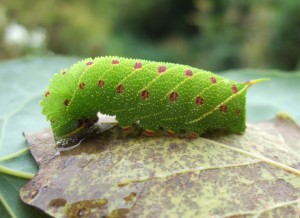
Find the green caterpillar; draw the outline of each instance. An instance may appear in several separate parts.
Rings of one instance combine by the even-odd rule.
[[[42,113],[50,120],[53,132],[56,137],[63,137],[71,135],[82,128],[90,126],[97,121],[97,112],[109,115],[115,115],[121,127],[126,130],[135,122],[139,121],[139,125],[145,129],[147,135],[153,135],[154,131],[162,127],[172,134],[183,130],[200,134],[212,129],[225,129],[237,133],[242,133],[245,129],[245,97],[248,87],[256,83],[264,81],[267,79],[254,80],[242,83],[238,83],[206,71],[183,65],[117,57],[99,57],[94,59],[88,58],[77,63],[68,70],[62,70],[59,74],[55,74],[40,104],[43,108]]]

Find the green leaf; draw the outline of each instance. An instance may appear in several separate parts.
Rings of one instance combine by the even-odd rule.
[[[124,135],[120,128],[115,128],[85,140],[74,149],[61,152],[59,156],[56,151],[56,144],[50,130],[39,133],[26,135],[33,155],[40,164],[40,169],[38,173],[21,191],[21,198],[27,203],[37,207],[54,217],[96,216],[121,217],[127,216],[154,217],[227,217],[231,216],[242,217],[272,217],[276,214],[280,217],[296,217],[300,198],[300,154],[293,151],[300,150],[300,128],[287,117],[279,117],[273,121],[248,126],[247,131],[242,135],[218,133],[208,134],[203,138],[191,139],[176,137],[165,137],[161,135],[151,138],[141,136],[141,129],[130,135]]]
[[[54,72],[75,62],[76,58],[69,58],[55,57],[48,60],[43,58],[37,59],[25,59],[5,62],[0,64],[0,73],[1,77],[0,84],[0,99],[1,103],[0,112],[0,206],[1,217],[40,217],[42,213],[29,206],[24,205],[19,198],[19,190],[38,169],[36,164],[28,150],[27,144],[23,135],[23,131],[36,131],[49,125],[41,114],[38,102],[41,98],[41,94]]]
[[[17,178],[17,177],[0,174],[0,192],[1,208],[0,206],[1,217],[23,217],[27,218],[36,217],[45,217],[44,214],[32,207],[30,207],[21,202],[21,200],[19,197],[19,191],[22,186],[24,186],[27,181],[28,180]]]
[[[41,113],[41,109],[38,103],[52,76],[62,68],[67,68],[80,59],[56,56],[44,58],[28,58],[4,62],[0,63],[0,99],[1,103],[0,112],[0,168],[0,177],[1,181],[8,172],[15,174],[14,179],[9,179],[11,187],[7,190],[18,190],[25,181],[23,178],[29,177],[36,172],[37,166],[30,154],[26,151],[27,145],[22,133],[25,132],[35,132],[50,126]],[[281,73],[276,71],[246,70],[236,70],[224,73],[224,75],[240,81],[245,81],[265,77],[271,78],[271,81],[251,87],[247,95],[248,122],[269,119],[275,116],[277,112],[281,111],[289,113],[300,124],[300,118],[299,103],[295,99],[299,98],[299,83],[300,73]],[[6,201],[5,206],[1,199],[0,208],[1,215],[8,216],[10,210],[19,215],[23,213],[28,214],[18,208],[22,208],[19,201],[13,201],[10,196],[17,196],[12,193],[6,194],[5,187],[1,186],[0,193]],[[10,159],[6,159],[13,153],[23,151]],[[9,178],[14,178],[11,176],[5,176]],[[2,170],[4,166],[6,170]]]
[[[78,59],[72,58],[54,57],[48,59],[44,58],[32,59],[23,59],[1,63],[0,68],[1,81],[0,82],[0,101],[2,106],[0,108],[0,125],[1,129],[0,144],[0,158],[25,148],[27,145],[22,134],[24,131],[29,132],[36,131],[49,126],[44,117],[41,113],[41,109],[38,103],[41,100],[43,91],[47,87],[49,80],[59,69],[68,67]]]

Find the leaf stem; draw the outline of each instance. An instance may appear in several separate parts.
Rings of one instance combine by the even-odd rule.
[[[6,209],[8,213],[12,218],[16,218],[17,217],[12,209],[9,205],[7,201],[5,199],[1,194],[0,192],[0,201],[3,205],[5,209]]]
[[[34,174],[24,172],[16,170],[14,170],[10,168],[4,166],[0,166],[0,173],[4,173],[5,174],[10,175],[21,178],[27,179],[31,179],[34,175]]]
[[[19,156],[29,150],[29,147],[26,147],[16,152],[6,156],[0,158],[0,163],[1,161],[5,161],[11,159],[12,159]]]
[[[8,122],[9,119],[16,114],[23,108],[32,100],[36,98],[39,98],[40,96],[40,94],[33,96],[24,100],[24,101],[20,103],[19,107],[18,107],[13,111],[7,115],[4,119],[1,132],[0,135],[0,151],[2,150],[3,146],[4,134],[6,130]]]
[[[295,204],[300,203],[300,199],[297,199],[293,201],[284,202],[276,204],[273,206],[267,207],[259,211],[243,211],[231,213],[223,214],[225,218],[226,217],[241,217],[243,215],[249,216],[252,215],[251,217],[256,218],[262,217],[262,214],[275,209],[289,206],[293,204]],[[264,215],[263,217],[265,217]]]
[[[247,151],[237,148],[233,147],[217,142],[214,141],[214,143],[218,144],[218,145],[226,148],[243,154],[259,159],[264,162],[268,164],[270,164],[276,167],[280,168],[284,170],[286,170],[295,174],[298,176],[300,176],[300,171],[296,169],[278,162],[272,160],[268,158],[255,154],[253,154]],[[210,140],[203,138],[203,139],[211,142]]]

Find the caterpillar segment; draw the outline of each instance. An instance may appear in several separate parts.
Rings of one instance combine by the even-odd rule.
[[[190,132],[193,137],[213,129],[225,129],[237,133],[242,133],[246,127],[245,123],[246,115],[245,107],[246,101],[246,92],[251,85],[268,80],[261,79],[244,82],[236,82],[203,70],[184,65],[118,57],[99,57],[94,59],[88,58],[75,64],[68,70],[63,70],[59,73],[55,74],[44,94],[44,98],[40,103],[42,107],[42,112],[50,121],[54,135],[59,138],[73,135],[77,132],[94,124],[97,120],[97,113],[115,115],[124,132],[132,131],[132,124],[138,122],[145,130],[144,135],[152,137],[159,128],[164,128],[170,136],[181,131]]]

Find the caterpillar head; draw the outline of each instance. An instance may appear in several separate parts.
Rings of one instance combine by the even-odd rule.
[[[76,137],[84,133],[87,128],[91,126],[98,121],[97,112],[91,113],[86,113],[77,107],[69,108],[70,100],[62,98],[60,95],[52,95],[51,91],[46,91],[44,95],[44,99],[39,103],[42,107],[42,113],[48,117],[46,119],[50,121],[52,130],[56,139],[59,139],[69,137]]]
[[[84,117],[84,118],[77,119],[79,118],[74,118],[74,115],[70,113],[66,113],[59,115],[54,118],[50,119],[51,127],[53,131],[55,138],[58,139],[64,138],[81,136],[81,135],[86,133],[86,129],[94,125],[98,120],[98,119],[97,115],[93,117],[89,118]],[[40,103],[43,104],[43,101]],[[47,108],[46,106],[45,109]]]

